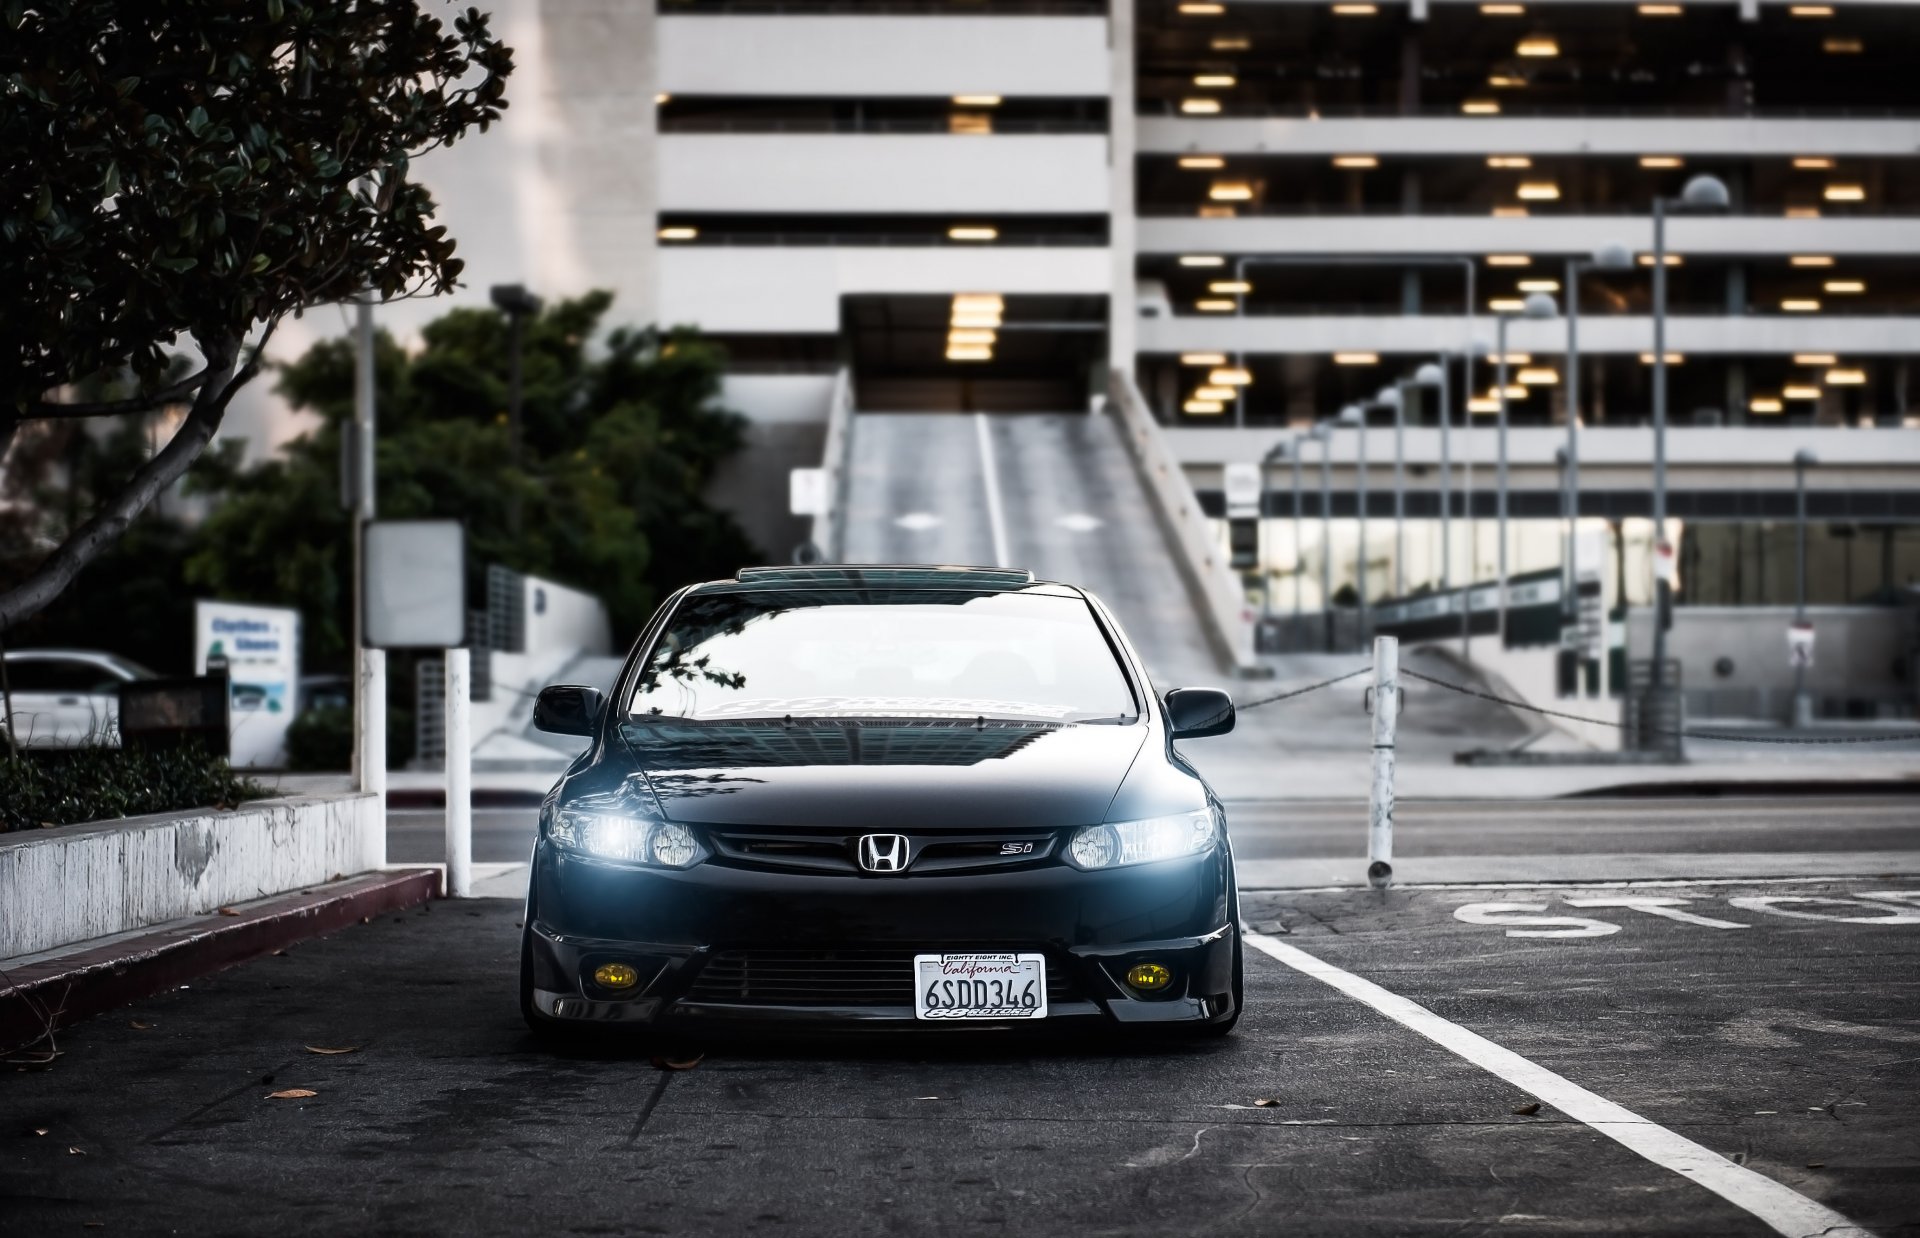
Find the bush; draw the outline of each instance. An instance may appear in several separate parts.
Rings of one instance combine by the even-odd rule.
[[[286,735],[287,768],[293,771],[342,771],[352,768],[353,718],[351,709],[336,707],[318,707],[303,711],[295,718]],[[403,768],[413,756],[413,718],[410,711],[389,706],[387,726],[388,769]]]
[[[230,808],[245,800],[266,797],[266,788],[235,773],[224,760],[195,747],[169,751],[98,748],[26,751],[10,760],[0,748],[0,832],[77,823],[197,808]]]

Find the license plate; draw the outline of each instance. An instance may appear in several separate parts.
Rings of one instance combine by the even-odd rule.
[[[1047,1017],[1046,964],[1042,954],[990,953],[917,954],[914,959],[916,1018],[929,1020],[1018,1019],[1041,1019]]]

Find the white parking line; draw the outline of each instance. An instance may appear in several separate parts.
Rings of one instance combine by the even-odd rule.
[[[1420,1005],[1264,934],[1246,932],[1243,940],[1272,958],[1359,1001],[1619,1143],[1644,1158],[1692,1180],[1790,1238],[1872,1238],[1871,1233],[1836,1212],[1774,1180],[1742,1166],[1685,1137],[1652,1122],[1483,1037],[1437,1015]]]
[[[997,470],[988,417],[983,412],[974,414],[995,567],[1010,567],[1003,513],[997,474]]]

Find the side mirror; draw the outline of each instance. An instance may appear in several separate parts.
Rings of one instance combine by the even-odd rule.
[[[1233,730],[1235,723],[1235,708],[1229,694],[1215,689],[1190,688],[1170,690],[1166,695],[1165,705],[1171,737],[1175,739],[1208,737],[1227,733]]]
[[[561,735],[590,736],[594,733],[604,702],[603,694],[595,688],[575,685],[562,685],[543,688],[536,698],[533,714],[533,725],[540,730]]]

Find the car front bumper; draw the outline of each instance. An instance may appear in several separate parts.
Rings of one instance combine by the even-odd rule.
[[[1174,1026],[1224,1021],[1234,1015],[1235,913],[1231,858],[1224,848],[1191,860],[1091,873],[1052,863],[1018,871],[898,877],[858,877],[771,871],[707,863],[676,872],[585,862],[543,841],[535,851],[528,921],[534,1009],[548,1018],[582,1025],[635,1026],[690,1032],[775,1025],[826,1030],[913,1026],[938,1031],[1107,1025]],[[911,996],[911,954],[970,951],[1042,952],[1048,961],[1049,1009],[1045,1020],[917,1021]],[[767,999],[749,985],[716,980],[726,968],[741,976],[757,960],[777,959],[787,980]],[[1128,967],[1148,960],[1170,967],[1176,979],[1160,994],[1138,994],[1123,982]],[[604,991],[591,978],[596,966],[616,961],[632,964],[642,979],[624,994]],[[835,968],[856,968],[860,991],[852,993]],[[795,959],[816,961],[817,977]]]

